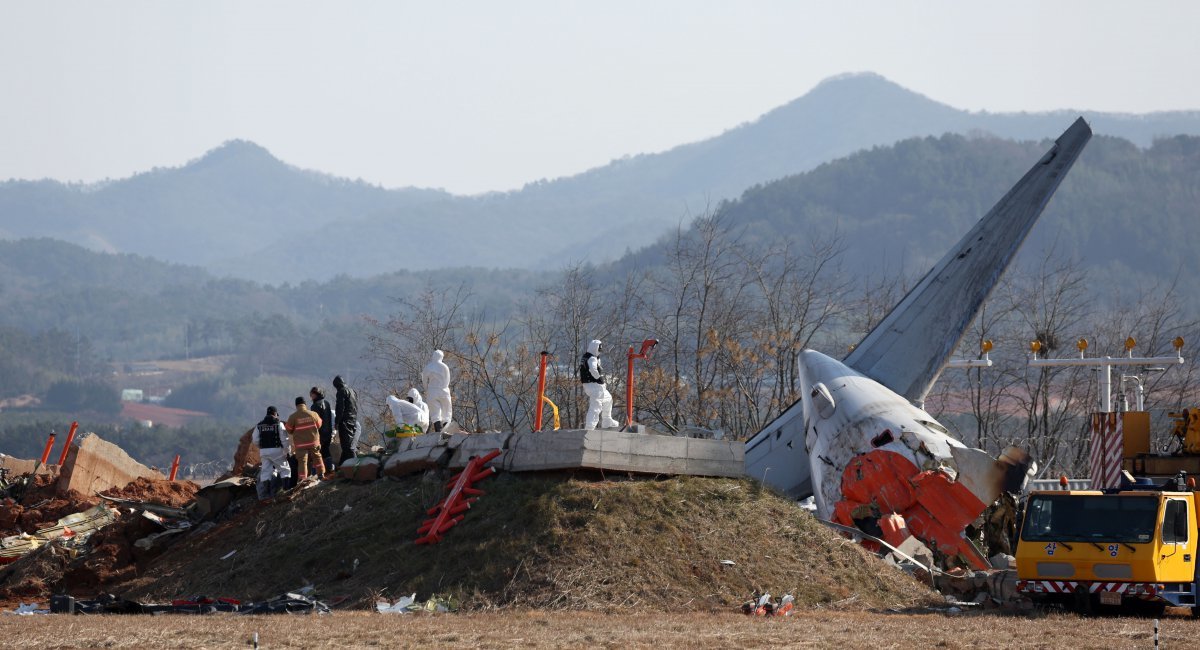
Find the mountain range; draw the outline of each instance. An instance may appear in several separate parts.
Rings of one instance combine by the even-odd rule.
[[[1137,148],[1150,148],[1158,137],[1200,133],[1200,110],[1131,115],[1075,111],[1039,113],[974,113],[949,107],[870,73],[827,79],[804,96],[719,136],[659,153],[634,155],[575,176],[530,183],[518,191],[462,197],[431,189],[388,189],[292,167],[251,142],[233,140],[180,167],[156,169],[125,179],[90,185],[14,180],[0,183],[0,239],[48,237],[107,252],[139,254],[168,262],[201,266],[214,274],[274,283],[455,267],[554,269],[576,261],[607,262],[651,244],[663,233],[755,188],[794,176],[861,150],[887,146],[909,138],[949,133],[1030,141],[1056,136],[1077,114],[1084,114],[1097,134],[1119,137]],[[977,218],[980,212],[963,212],[960,218]]]

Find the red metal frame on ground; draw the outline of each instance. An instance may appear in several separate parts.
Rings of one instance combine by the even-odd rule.
[[[452,478],[447,484],[451,491],[445,498],[426,512],[431,517],[425,521],[417,531],[419,536],[414,542],[419,545],[437,543],[448,530],[464,519],[464,513],[477,498],[466,498],[482,496],[484,491],[473,488],[473,484],[490,476],[498,471],[494,467],[480,468],[501,454],[501,450],[497,449],[481,457],[472,458],[464,469]]]

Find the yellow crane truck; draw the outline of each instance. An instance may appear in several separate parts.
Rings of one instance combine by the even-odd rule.
[[[1200,616],[1197,600],[1200,589],[1197,573],[1198,515],[1196,484],[1181,471],[1176,477],[1159,483],[1123,473],[1122,487],[1103,490],[1034,491],[1026,502],[1016,552],[1019,591],[1032,597],[1036,602],[1064,604],[1085,613],[1107,609],[1158,614],[1167,606],[1191,607],[1193,616]]]

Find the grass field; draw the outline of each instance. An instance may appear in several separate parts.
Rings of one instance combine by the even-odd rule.
[[[519,611],[468,614],[384,615],[367,612],[338,613],[327,616],[266,616],[212,615],[203,617],[173,616],[0,616],[0,637],[7,648],[142,648],[146,647],[247,648],[257,631],[261,648],[436,647],[498,648],[602,647],[613,648],[675,647],[702,648],[760,647],[923,648],[1152,648],[1153,620],[1133,618],[1082,618],[1071,615],[1025,616],[975,614],[966,615],[809,611],[787,618],[748,618],[738,614],[675,613],[671,614]],[[1182,647],[1200,636],[1200,623],[1184,615],[1161,618],[1160,636],[1162,647]]]

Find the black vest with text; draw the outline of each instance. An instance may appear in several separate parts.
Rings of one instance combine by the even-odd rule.
[[[581,362],[579,371],[581,383],[592,383],[605,384],[601,362],[597,358],[597,370],[600,374],[600,378],[593,377],[588,367],[588,359],[596,356],[589,352],[583,355]]]
[[[278,419],[269,420],[265,420],[257,425],[259,433],[259,449],[278,448],[282,447],[280,430],[283,425]]]

